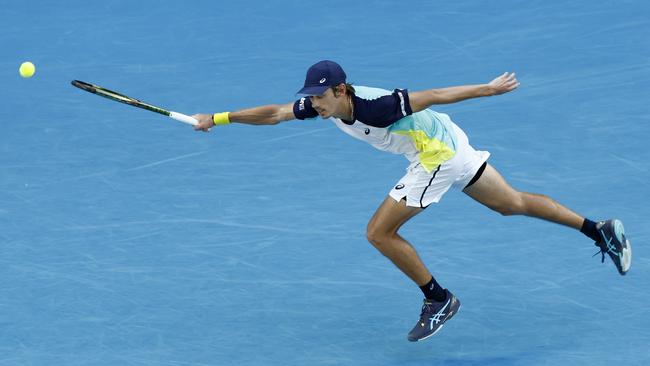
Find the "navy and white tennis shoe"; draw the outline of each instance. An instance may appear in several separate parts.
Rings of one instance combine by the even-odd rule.
[[[602,255],[601,262],[605,261],[605,254],[608,254],[616,266],[617,270],[621,275],[625,275],[631,266],[632,251],[630,242],[626,237],[624,227],[621,221],[617,219],[610,219],[612,220],[601,221],[596,224],[596,228],[601,238],[594,244],[600,248],[600,254]]]
[[[408,340],[414,342],[423,340],[433,335],[441,329],[446,321],[452,318],[460,309],[460,302],[452,293],[445,289],[446,294],[446,298],[441,302],[425,299],[422,308],[420,318],[414,328],[408,333]]]

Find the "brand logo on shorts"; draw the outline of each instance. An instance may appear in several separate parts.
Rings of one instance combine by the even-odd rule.
[[[405,187],[403,183],[402,185],[401,183],[395,186],[396,191],[397,190],[403,189]]]
[[[370,129],[368,128],[367,127],[364,131],[365,135],[369,135],[370,133]]]

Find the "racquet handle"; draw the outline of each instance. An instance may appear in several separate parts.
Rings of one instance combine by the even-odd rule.
[[[198,121],[194,118],[190,116],[181,113],[170,111],[168,116],[178,121],[189,124],[194,126],[198,124]]]

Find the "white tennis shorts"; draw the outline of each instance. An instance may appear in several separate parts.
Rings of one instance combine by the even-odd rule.
[[[489,158],[490,153],[486,151],[477,151],[470,144],[467,136],[458,126],[452,124],[457,138],[456,155],[429,173],[417,162],[411,164],[407,169],[406,175],[399,180],[389,194],[394,200],[399,201],[405,198],[407,206],[424,208],[433,203],[439,202],[443,195],[452,187],[462,190],[472,179],[482,165]]]

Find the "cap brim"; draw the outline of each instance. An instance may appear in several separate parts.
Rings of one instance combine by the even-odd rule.
[[[324,86],[321,85],[317,86],[308,86],[304,87],[295,94],[302,95],[322,95],[326,90],[330,88],[330,86]]]

